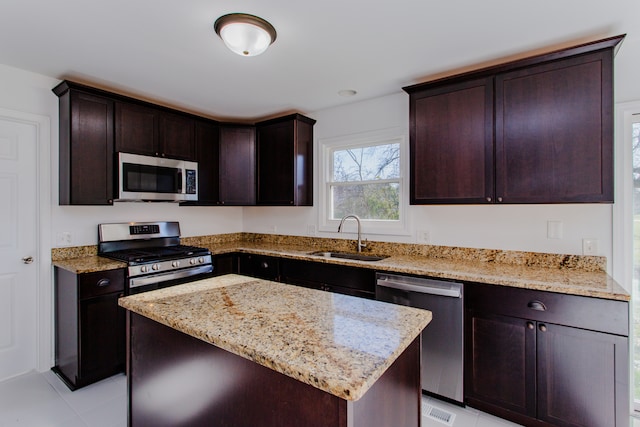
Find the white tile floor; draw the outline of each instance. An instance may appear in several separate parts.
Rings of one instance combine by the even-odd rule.
[[[127,427],[126,377],[121,374],[72,392],[64,385],[54,373],[49,371],[44,373],[29,373],[0,383],[0,427],[24,426],[29,427]]]
[[[43,373],[29,373],[0,383],[0,427],[126,427],[126,376],[117,375],[97,383],[72,392],[50,371]],[[470,408],[463,408],[428,397],[423,397],[423,405],[428,405],[454,413],[455,417],[452,427],[512,427],[518,425]],[[422,427],[446,427],[444,423],[423,416]],[[635,427],[640,427],[640,420],[633,419],[631,425]]]

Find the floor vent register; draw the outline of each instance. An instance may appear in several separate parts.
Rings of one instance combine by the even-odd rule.
[[[423,403],[422,408],[422,415],[441,423],[447,426],[452,426],[456,415],[443,409],[427,404]]]

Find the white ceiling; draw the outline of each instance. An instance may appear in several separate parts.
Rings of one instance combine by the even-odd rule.
[[[307,113],[347,103],[399,92],[401,88],[442,74],[536,50],[593,40],[632,31],[630,11],[638,9],[636,0],[315,0],[0,0],[0,63],[61,79],[66,78],[99,86],[220,119],[252,120],[292,111]],[[278,32],[277,41],[263,54],[256,57],[241,57],[228,50],[213,31],[213,23],[217,17],[230,12],[243,12],[257,15],[271,22]],[[337,94],[342,88],[358,91],[356,97],[344,98]]]

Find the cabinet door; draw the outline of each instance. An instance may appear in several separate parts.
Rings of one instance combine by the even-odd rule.
[[[238,273],[238,256],[235,254],[224,254],[222,255],[215,255],[212,257],[213,269],[214,267],[213,275],[218,276],[227,274]]]
[[[140,105],[121,102],[116,102],[115,135],[115,141],[116,151],[121,152],[126,152],[135,154],[156,156],[159,155],[158,146],[158,127],[159,111],[151,108]]]
[[[487,203],[493,201],[494,166],[493,161],[493,84],[492,77],[465,82],[450,84],[412,93],[410,99],[410,204],[426,204]]]
[[[536,415],[535,373],[536,369],[536,332],[534,323],[523,319],[468,311],[465,356],[465,401],[472,406],[501,416],[500,410],[506,410],[532,417]]]
[[[113,182],[114,140],[113,130],[114,114],[114,103],[110,99],[70,90],[70,98],[61,98],[60,119],[61,134],[60,143],[60,164],[59,205],[108,205],[113,203]],[[71,102],[68,107],[63,106],[67,102]]]
[[[171,113],[163,112],[160,117],[159,124],[159,155],[163,157],[188,160],[192,161],[196,159],[195,140],[195,121],[189,117]]]
[[[198,164],[198,203],[204,205],[211,204],[215,205],[220,203],[219,190],[219,163],[220,159],[219,150],[219,130],[218,125],[212,122],[198,121],[196,124],[195,134],[196,148],[196,157]]]
[[[221,204],[230,205],[255,205],[256,182],[255,175],[256,158],[255,147],[255,128],[251,126],[220,126],[220,176],[219,184]]]
[[[82,384],[113,375],[124,370],[125,340],[125,312],[118,304],[117,300],[123,294],[115,293],[80,301],[79,341],[79,370]]]
[[[613,188],[612,65],[613,59],[611,49],[502,74],[496,76],[496,195],[499,201],[511,203],[609,202],[613,202]]]
[[[257,204],[285,205],[293,205],[295,201],[294,186],[295,163],[294,144],[294,121],[257,127]]]
[[[623,337],[539,322],[537,335],[538,395],[538,418],[555,426],[572,427],[591,427],[625,425],[622,420],[628,421],[627,391],[628,387],[628,371],[627,366],[628,340]]]
[[[239,274],[270,280],[277,281],[279,280],[279,259],[273,257],[250,254],[240,254],[238,257],[238,268]]]
[[[311,206],[313,202],[313,125],[315,121],[299,115],[294,115],[282,120],[270,121],[266,124],[257,124],[257,203],[265,205],[284,205]]]

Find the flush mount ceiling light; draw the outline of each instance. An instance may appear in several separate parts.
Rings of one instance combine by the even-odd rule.
[[[263,19],[253,15],[241,13],[233,13],[222,16],[215,21],[214,26],[215,31],[220,37],[228,48],[234,52],[242,56],[255,56],[260,54],[266,50],[276,39],[276,30],[270,23]]]

